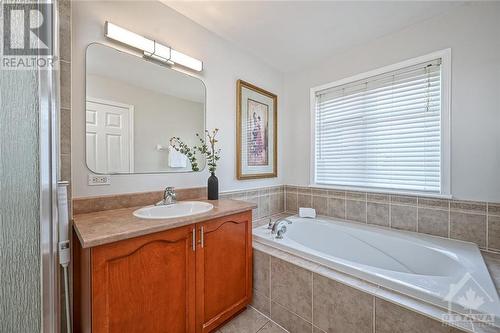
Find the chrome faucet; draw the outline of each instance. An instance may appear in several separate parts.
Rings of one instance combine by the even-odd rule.
[[[169,205],[177,203],[176,202],[176,195],[174,187],[166,187],[164,191],[163,198],[162,200],[155,204],[155,206],[165,205]]]
[[[292,220],[291,222],[288,218],[284,217],[277,220],[271,225],[271,222],[269,225],[271,230],[271,234],[273,235],[278,234],[279,237],[280,235],[282,239],[282,235],[286,230],[286,226],[283,226],[281,227],[285,229],[280,233],[279,231],[283,229],[280,228],[280,224],[281,226],[283,222],[286,222],[288,224],[292,224]]]
[[[283,235],[286,233],[287,229],[285,225],[283,225],[278,229],[277,234],[275,238],[278,239],[283,239]]]

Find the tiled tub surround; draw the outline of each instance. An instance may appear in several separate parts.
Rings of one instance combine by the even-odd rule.
[[[287,226],[287,231],[283,239],[279,240],[272,239],[269,230],[264,226],[254,229],[254,242],[266,244],[340,272],[406,295],[425,304],[433,304],[447,310],[448,302],[442,300],[448,291],[451,285],[461,280],[467,271],[480,284],[481,289],[491,299],[478,309],[484,313],[497,315],[497,325],[500,331],[500,302],[488,271],[475,244],[415,233],[381,228],[374,226],[341,222],[335,219],[320,218],[310,219],[293,216],[288,219],[293,223]],[[452,302],[454,309],[461,311],[455,298]]]
[[[285,190],[285,211],[296,213],[299,207],[314,207],[318,214],[343,219],[354,222],[373,224],[378,226],[423,233],[449,238],[468,241],[478,244],[480,248],[492,251],[500,251],[500,203],[494,203],[463,201],[421,197],[323,189],[319,188],[301,187],[286,185]]]
[[[457,333],[471,330],[469,326],[463,330],[443,325],[440,319],[444,311],[437,307],[417,301],[408,297],[304,259],[254,241],[254,293],[253,306],[292,333],[312,332],[317,333],[391,333],[395,332],[416,333],[424,332],[441,333]],[[498,332],[493,327],[482,326],[475,332]]]

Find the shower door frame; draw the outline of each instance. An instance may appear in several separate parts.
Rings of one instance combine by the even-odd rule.
[[[60,298],[58,252],[57,188],[59,159],[59,68],[59,31],[58,0],[53,0],[52,25],[46,25],[53,39],[54,57],[57,57],[52,69],[38,69],[39,129],[39,146],[40,206],[40,268],[41,298],[41,333],[60,333]],[[46,1],[38,0],[39,4]]]

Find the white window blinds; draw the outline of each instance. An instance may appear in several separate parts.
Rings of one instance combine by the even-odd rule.
[[[314,180],[316,184],[335,185],[437,193],[441,193],[441,59],[432,61],[390,72],[347,84],[316,92],[315,127],[315,167]]]

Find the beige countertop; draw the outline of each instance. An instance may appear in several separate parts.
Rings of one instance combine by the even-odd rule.
[[[73,219],[73,225],[77,235],[83,248],[87,248],[110,243],[131,238],[175,228],[216,218],[246,211],[256,208],[256,204],[237,200],[221,199],[223,200],[207,201],[214,205],[213,209],[206,213],[183,217],[167,219],[142,219],[134,216],[132,212],[141,207],[133,207],[82,214],[75,215]]]

